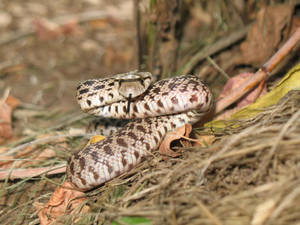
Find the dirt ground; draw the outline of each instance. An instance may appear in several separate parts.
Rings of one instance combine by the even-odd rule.
[[[42,18],[58,19],[63,16],[70,16],[88,11],[97,11],[100,21],[87,23],[70,28],[70,35],[51,34],[40,28],[40,37],[34,34],[21,37],[15,41],[5,43],[1,45],[2,78],[0,85],[2,91],[7,87],[11,87],[11,94],[20,99],[22,103],[37,105],[42,108],[56,107],[60,110],[69,110],[78,108],[74,96],[78,82],[91,77],[95,77],[127,71],[135,68],[135,50],[134,46],[135,36],[132,14],[132,5],[124,3],[119,6],[118,1],[93,1],[62,1],[58,2],[22,1],[2,1],[2,16],[8,21],[1,28],[2,37],[13,38],[21,33],[25,33],[37,28]],[[123,11],[129,11],[128,15],[121,16],[117,14],[118,7],[124,7]],[[3,69],[7,68],[10,64],[8,71]],[[119,18],[114,20],[115,15]],[[66,18],[64,22],[69,22]]]
[[[181,157],[165,160],[157,152],[148,160],[124,175],[109,182],[97,189],[87,193],[81,206],[84,210],[62,215],[53,224],[216,224],[250,224],[254,225],[273,224],[300,224],[300,112],[300,94],[299,90],[291,91],[277,103],[252,118],[236,122],[237,126],[195,128],[194,136],[214,136],[213,142],[201,147],[197,146],[183,148]],[[17,106],[12,113],[12,136],[0,143],[0,172],[16,168],[47,168],[65,164],[71,154],[85,146],[90,135],[81,135],[92,118],[81,112],[75,99],[76,87],[80,81],[131,71],[138,68],[139,56],[136,34],[135,7],[131,0],[82,0],[78,1],[2,0],[0,6],[0,99],[8,92]],[[180,51],[177,59],[178,65],[174,73],[194,73],[202,77],[211,87],[217,98],[226,81],[227,77],[221,75],[223,69],[231,76],[244,72],[253,72],[266,62],[290,35],[285,29],[300,26],[299,2],[291,1],[295,8],[289,7],[287,1],[235,1],[226,7],[225,1],[217,1],[213,4],[202,1],[198,3],[186,1],[188,7]],[[52,175],[30,176],[11,180],[4,178],[0,184],[0,224],[48,224],[40,221],[38,203],[46,204],[56,188],[66,180],[64,172]],[[261,20],[260,11],[263,7],[274,7],[275,13],[270,9],[270,16],[283,19],[273,19],[272,33],[266,28],[266,43],[263,48],[253,43],[262,42],[259,35],[249,35],[247,25]],[[288,70],[299,62],[299,52],[293,51],[267,82],[266,92],[271,91]],[[209,59],[196,54],[221,39],[221,50],[217,47],[206,50],[222,69],[217,69],[209,63]],[[161,45],[164,52],[158,51],[156,57],[169,51],[174,51],[164,37]],[[155,69],[164,67],[153,63],[154,46],[145,58],[156,66],[151,72],[155,73]],[[232,41],[226,46],[225,37]],[[275,8],[280,2],[282,9]],[[153,16],[150,20],[154,20],[161,21]],[[261,48],[261,54],[254,51]],[[170,70],[163,75],[170,76]]]

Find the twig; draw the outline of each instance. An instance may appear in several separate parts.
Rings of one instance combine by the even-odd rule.
[[[37,168],[17,169],[12,169],[1,171],[0,172],[0,180],[4,180],[8,179],[11,180],[25,178],[39,176],[43,174],[50,175],[56,174],[65,173],[66,169],[66,165],[58,165],[60,166],[45,167]]]
[[[247,93],[251,90],[260,82],[268,78],[269,73],[278,65],[281,61],[292,49],[297,43],[300,39],[300,26],[296,31],[284,45],[279,49],[276,54],[262,66],[262,69],[260,69],[252,76],[240,86],[235,89],[228,95],[217,102],[216,107],[216,113],[218,113],[236,101]]]
[[[270,73],[282,60],[295,46],[298,42],[300,39],[300,27],[298,27],[294,33],[282,47],[271,57],[271,59],[266,62],[263,66],[263,70],[264,70],[268,73]]]
[[[215,69],[219,71],[226,79],[227,80],[231,79],[230,78],[226,72],[219,66],[217,65],[213,59],[209,56],[206,57],[206,58],[210,64],[211,63],[215,68]]]

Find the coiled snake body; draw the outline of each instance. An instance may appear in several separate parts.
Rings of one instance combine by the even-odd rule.
[[[105,79],[96,79],[88,80],[80,84],[77,89],[77,99],[83,111],[99,116],[124,119],[135,118],[139,118],[129,123],[112,135],[100,142],[95,143],[88,146],[73,155],[68,163],[67,172],[67,176],[74,187],[80,190],[89,190],[133,168],[158,147],[167,132],[182,126],[187,123],[192,124],[198,121],[208,112],[213,108],[213,97],[208,87],[204,85],[198,77],[191,75],[181,76],[169,79],[161,80],[151,85],[152,75],[147,72],[130,72]]]

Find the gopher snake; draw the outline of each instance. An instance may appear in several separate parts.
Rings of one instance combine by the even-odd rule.
[[[128,72],[130,73],[120,74],[110,78],[102,79],[93,79],[82,82],[77,89],[77,99],[83,111],[99,116],[106,117],[111,117],[124,119],[139,118],[129,123],[118,131],[104,140],[87,146],[83,149],[72,156],[68,164],[67,175],[74,187],[80,190],[89,190],[131,169],[146,158],[150,153],[158,147],[167,132],[174,129],[182,126],[187,123],[193,124],[203,117],[203,116],[213,108],[213,97],[210,90],[203,84],[199,78],[193,75],[187,75],[159,81],[151,85],[152,75],[147,72]]]

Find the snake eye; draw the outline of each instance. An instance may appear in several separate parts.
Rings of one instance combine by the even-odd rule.
[[[145,87],[145,80],[144,79],[140,79],[140,82],[143,87]]]

